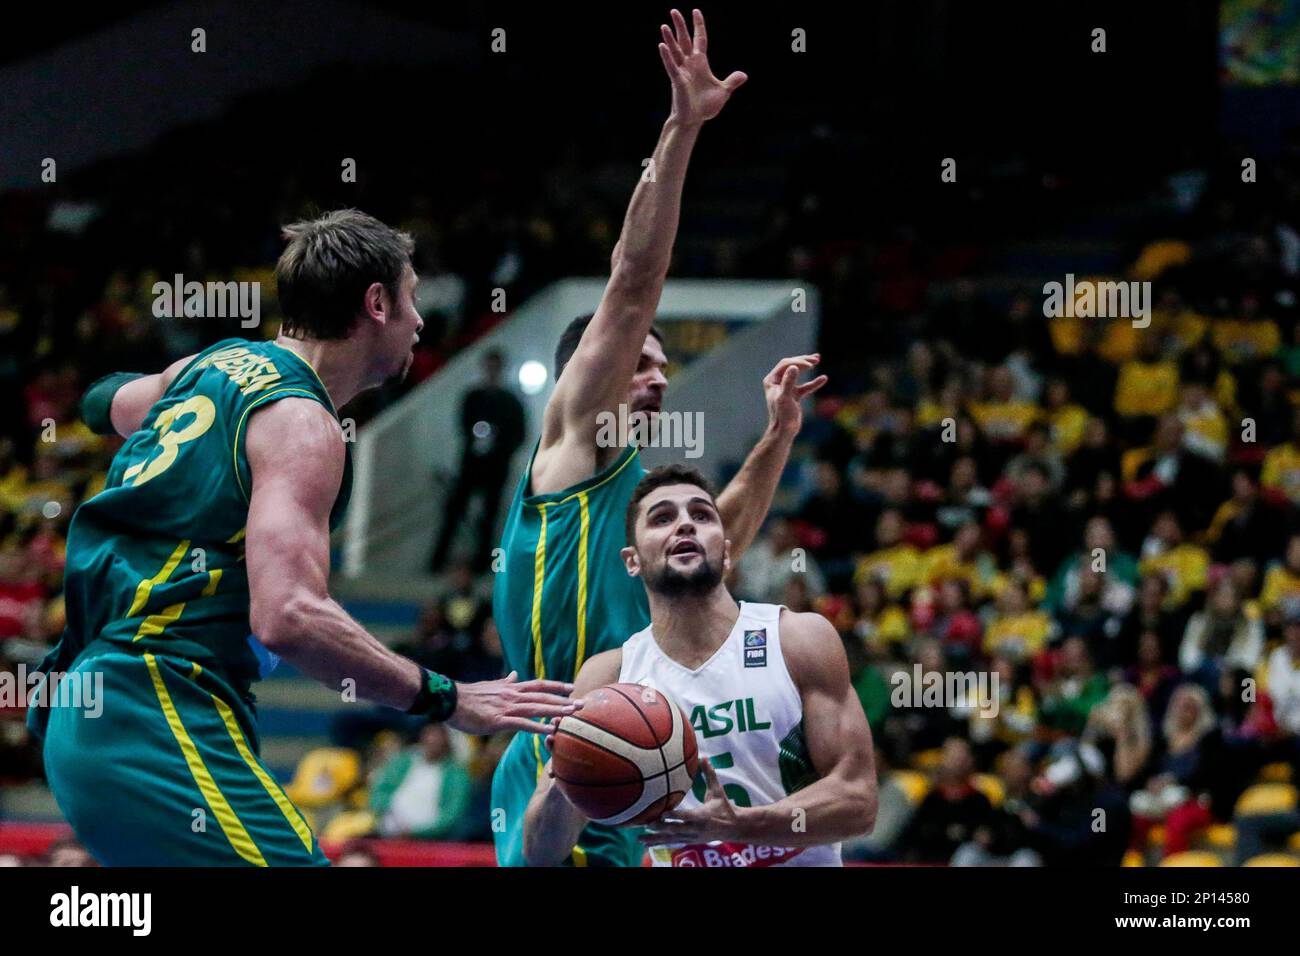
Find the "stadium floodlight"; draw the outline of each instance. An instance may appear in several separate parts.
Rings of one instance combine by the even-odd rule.
[[[536,360],[527,360],[520,367],[518,375],[519,384],[523,392],[528,395],[534,395],[540,393],[547,383],[548,377],[548,372],[544,364]]]

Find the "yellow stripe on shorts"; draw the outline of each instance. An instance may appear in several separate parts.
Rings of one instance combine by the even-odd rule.
[[[303,844],[309,855],[312,850],[312,835],[309,827],[295,806],[252,753],[233,712],[227,704],[215,695],[210,695],[240,755],[274,801]]]
[[[154,655],[147,652],[144,656],[160,704],[172,732],[181,750],[191,774],[235,852],[242,858],[255,865],[267,866],[266,860],[220,790],[184,726],[165,684]]]

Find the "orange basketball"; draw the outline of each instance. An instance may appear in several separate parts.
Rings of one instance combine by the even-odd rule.
[[[664,692],[640,684],[619,683],[602,686],[585,697],[582,710],[561,720],[554,735],[551,767],[558,785],[573,805],[594,821],[612,825],[640,825],[656,819],[678,804],[690,788],[698,769],[698,751],[694,730],[679,707]]]

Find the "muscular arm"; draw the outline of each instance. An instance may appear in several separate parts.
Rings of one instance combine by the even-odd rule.
[[[343,476],[345,451],[338,423],[318,402],[288,397],[258,410],[251,418],[245,447],[254,480],[245,539],[251,599],[250,619],[254,633],[263,644],[309,676],[336,690],[347,677],[355,680],[357,695],[404,711],[412,705],[422,680],[420,666],[392,652],[357,623],[328,593],[329,555],[329,516]]]
[[[769,428],[747,457],[742,467],[718,496],[716,505],[730,544],[729,556],[733,565],[738,562],[753,540],[766,517],[789,455],[792,440]]]
[[[548,402],[542,423],[541,454],[562,445],[565,459],[584,454],[594,459],[593,439],[598,427],[596,416],[600,411],[614,411],[627,392],[661,295],[678,227],[682,192],[689,159],[702,124],[717,115],[730,96],[746,79],[743,73],[733,73],[721,82],[712,75],[707,58],[707,37],[702,16],[695,15],[693,40],[682,18],[674,11],[674,30],[664,27],[660,53],[672,85],[672,108],[652,156],[652,163],[636,185],[611,262],[611,276],[593,317]],[[544,453],[534,462],[534,481],[546,470]]]
[[[788,667],[802,697],[804,733],[811,761],[820,779],[773,804],[739,809],[745,840],[760,844],[796,846],[832,843],[871,831],[879,802],[870,729],[857,696],[850,684],[848,662],[839,635],[826,619],[816,614],[797,614],[783,610],[781,622],[782,646]],[[792,826],[796,819],[803,819],[804,832],[796,832]]]
[[[245,445],[253,480],[245,541],[250,591],[250,621],[255,635],[264,645],[309,676],[337,690],[345,679],[353,679],[358,696],[405,711],[414,705],[425,674],[417,664],[392,652],[358,623],[329,595],[329,517],[344,472],[345,452],[339,424],[320,404],[306,399],[286,398],[260,409],[252,416]],[[551,726],[531,720],[574,712],[565,695],[572,687],[562,682],[534,680],[516,683],[514,673],[505,679],[457,685],[457,705],[448,723],[471,734],[505,730],[547,733]]]
[[[552,866],[560,864],[572,851],[588,819],[572,805],[556,785],[549,769],[539,777],[537,788],[527,807],[524,826],[523,852],[529,866]],[[595,655],[585,662],[575,679],[574,696],[579,698],[604,685],[617,682],[621,666],[621,648]]]
[[[817,354],[783,358],[763,380],[764,389],[769,415],[768,427],[738,472],[717,498],[717,507],[730,543],[730,559],[734,566],[751,543],[766,517],[793,444],[802,424],[802,400],[822,387],[828,379],[824,374],[802,384],[798,383],[799,374],[815,366],[821,357]]]

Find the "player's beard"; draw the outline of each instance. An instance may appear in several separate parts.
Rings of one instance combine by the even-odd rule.
[[[703,554],[699,565],[689,572],[679,571],[666,562],[658,573],[646,577],[646,587],[657,594],[669,598],[684,598],[699,597],[709,593],[721,583],[723,576],[721,567],[714,564]]]

